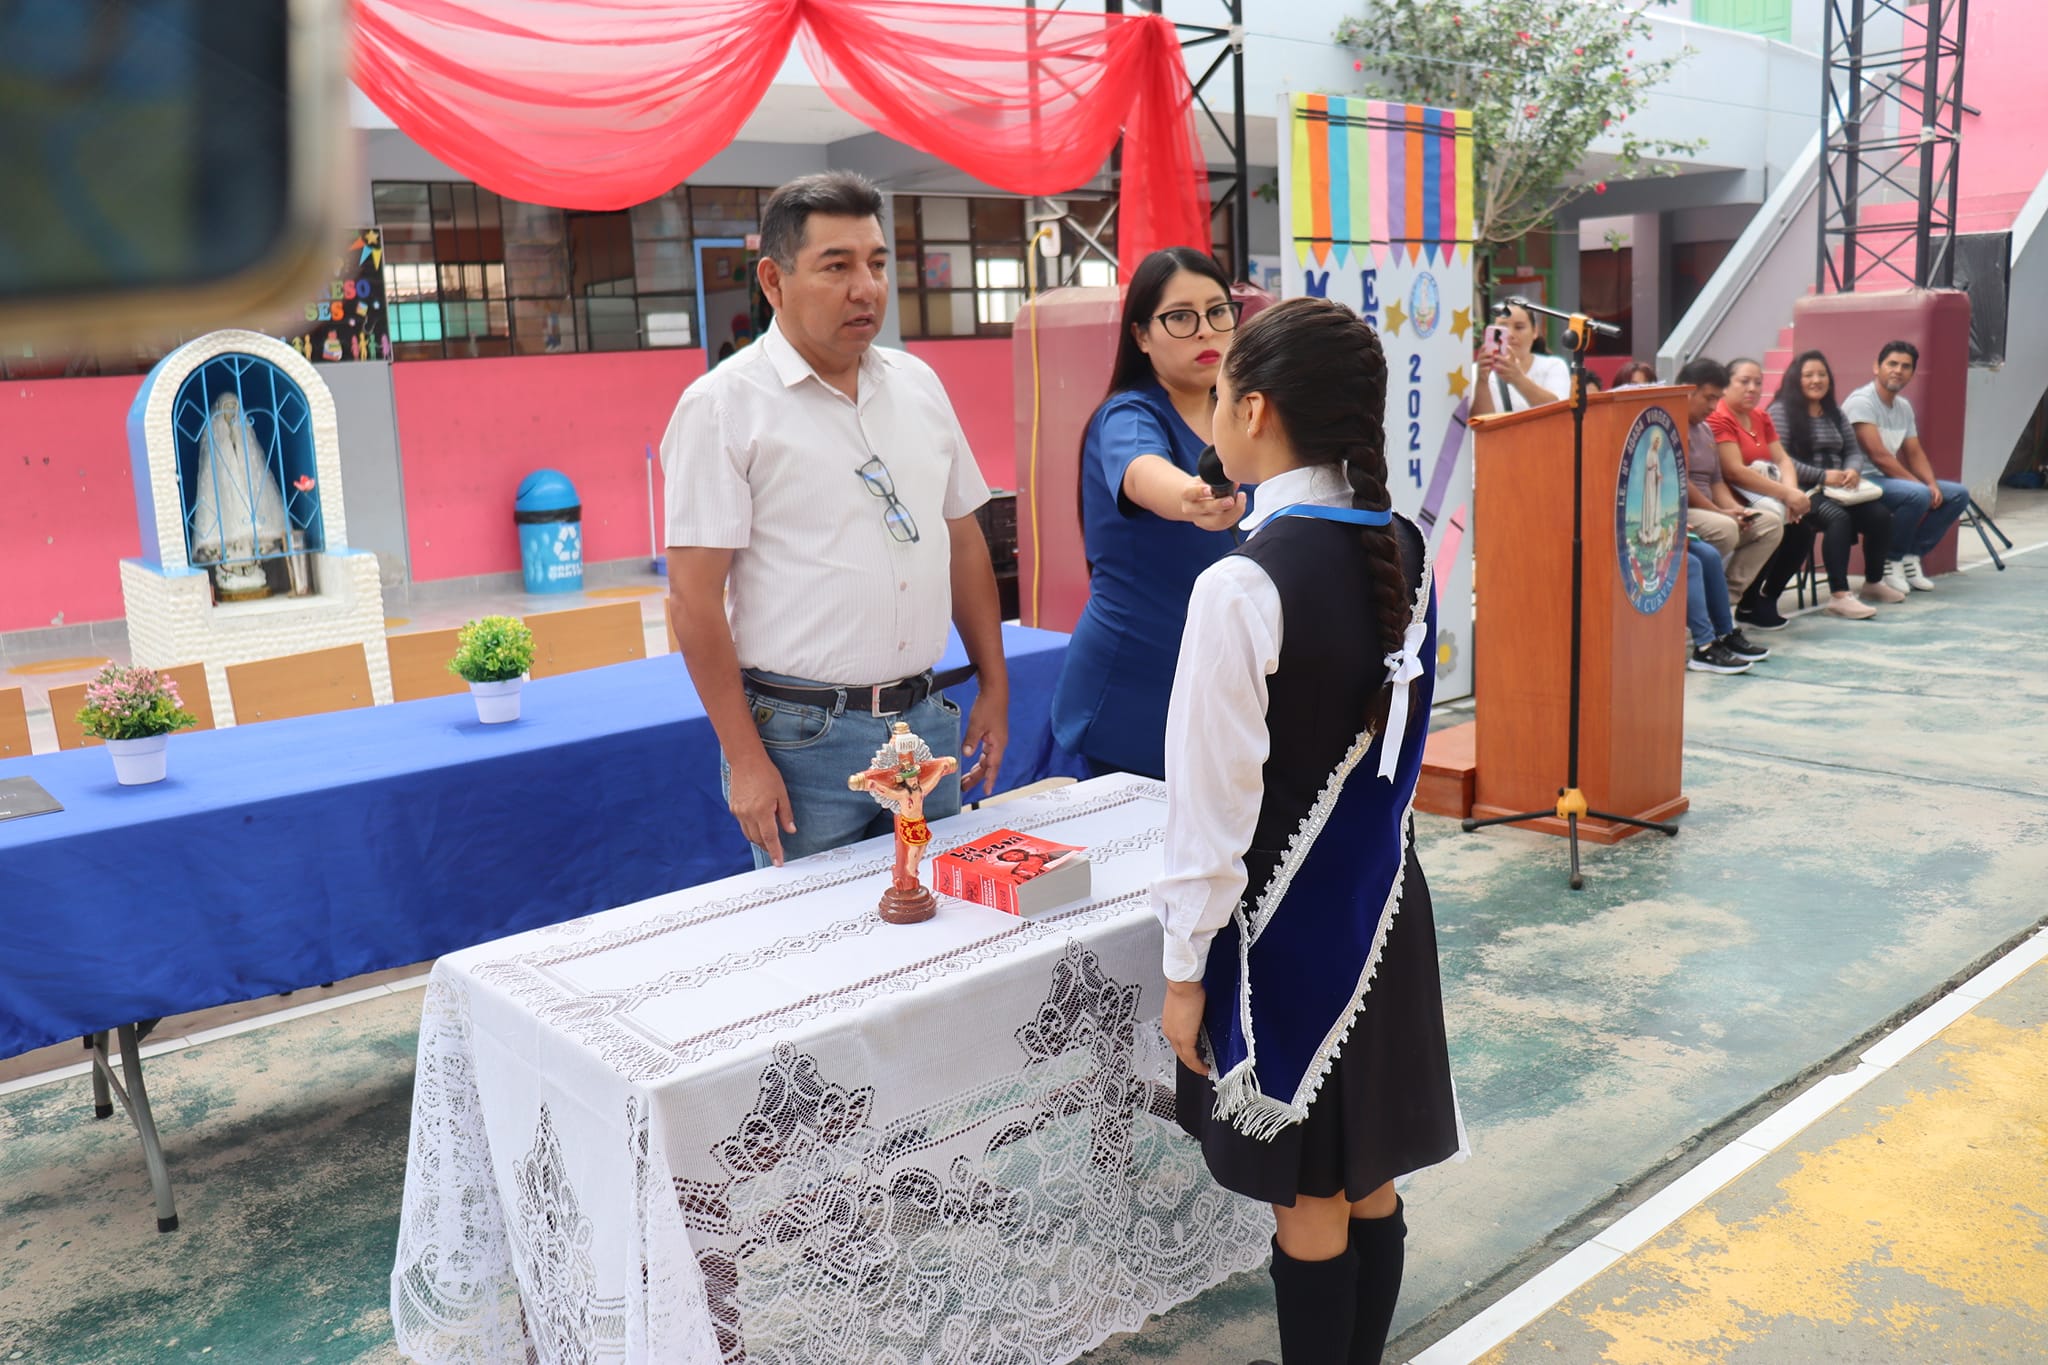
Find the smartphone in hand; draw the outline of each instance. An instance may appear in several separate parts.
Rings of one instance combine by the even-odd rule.
[[[1485,353],[1497,357],[1505,356],[1507,349],[1507,341],[1504,327],[1496,324],[1486,328],[1484,349]]]

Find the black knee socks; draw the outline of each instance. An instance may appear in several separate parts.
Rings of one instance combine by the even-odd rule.
[[[1355,1307],[1347,1365],[1379,1365],[1399,1295],[1404,1265],[1405,1233],[1404,1207],[1398,1197],[1395,1211],[1385,1218],[1349,1220],[1349,1249],[1355,1264]]]
[[[1350,1247],[1331,1260],[1301,1262],[1284,1253],[1275,1239],[1270,1271],[1274,1286],[1283,1365],[1346,1365],[1353,1357],[1354,1308],[1358,1286],[1357,1261]]]

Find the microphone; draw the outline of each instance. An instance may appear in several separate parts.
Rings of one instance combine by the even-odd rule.
[[[1511,296],[1507,301],[1509,305],[1523,308],[1533,314],[1542,314],[1568,320],[1576,315],[1537,305],[1520,296]],[[1621,330],[1618,326],[1585,316],[1584,323],[1587,329],[1598,334],[1611,337],[1620,336]]]
[[[1208,486],[1213,497],[1226,498],[1233,494],[1233,484],[1224,469],[1220,456],[1213,444],[1205,447],[1198,457],[1198,475]]]

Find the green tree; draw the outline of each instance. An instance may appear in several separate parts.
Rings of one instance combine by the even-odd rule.
[[[1604,132],[1618,133],[1614,180],[1676,173],[1664,159],[1691,155],[1706,143],[1639,137],[1626,125],[1692,48],[1661,58],[1638,57],[1639,47],[1653,36],[1646,14],[1671,0],[1368,0],[1364,15],[1343,20],[1335,41],[1356,51],[1355,69],[1365,74],[1369,96],[1473,111],[1475,247],[1483,263],[1498,246],[1515,241],[1551,219],[1560,207],[1586,192],[1605,192],[1606,180],[1587,180],[1581,170],[1589,148]]]

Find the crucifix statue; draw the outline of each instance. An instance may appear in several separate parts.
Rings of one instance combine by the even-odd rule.
[[[934,758],[928,745],[903,722],[895,723],[889,742],[877,751],[868,770],[849,776],[848,787],[854,791],[866,790],[880,804],[894,811],[895,859],[892,883],[881,899],[878,912],[887,923],[906,924],[932,918],[937,900],[919,879],[919,864],[932,837],[923,813],[924,800],[943,778],[957,770],[956,758]]]

